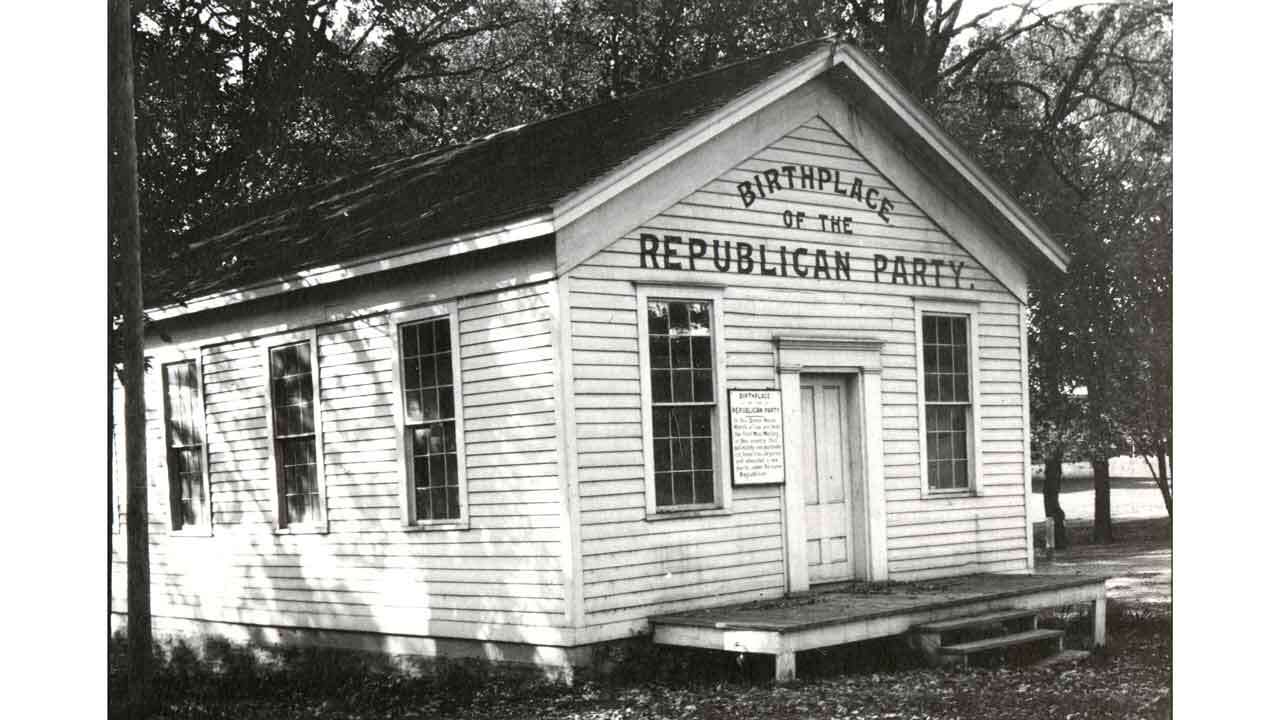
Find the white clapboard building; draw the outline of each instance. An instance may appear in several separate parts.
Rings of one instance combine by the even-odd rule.
[[[569,667],[594,645],[644,634],[656,615],[799,592],[832,581],[926,579],[980,572],[1027,573],[1033,568],[1027,379],[1027,292],[1033,275],[1066,270],[1067,253],[871,60],[849,45],[819,40],[468,143],[406,157],[242,211],[192,240],[148,284],[147,396],[153,610],[157,632],[330,645]],[[113,544],[113,612],[125,613],[124,507]]]

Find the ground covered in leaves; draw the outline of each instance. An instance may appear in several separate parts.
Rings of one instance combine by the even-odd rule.
[[[649,657],[627,681],[587,682],[569,688],[458,666],[429,677],[412,678],[377,668],[351,666],[303,651],[284,666],[266,666],[244,653],[225,651],[213,665],[178,652],[165,663],[158,677],[160,711],[156,717],[261,719],[322,718],[432,718],[574,720],[638,720],[652,718],[892,718],[897,720],[959,718],[1165,718],[1170,714],[1171,617],[1168,605],[1112,603],[1108,650],[1076,662],[1047,667],[1014,664],[950,671],[908,667],[886,656],[883,662],[849,662],[847,658],[801,657],[801,682],[777,687],[767,682],[767,663],[717,664],[705,656],[672,651]],[[111,686],[113,707],[123,696],[123,658],[118,646],[112,650]],[[642,679],[637,671],[658,679]]]

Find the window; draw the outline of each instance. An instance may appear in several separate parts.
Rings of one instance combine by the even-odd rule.
[[[464,472],[459,456],[460,393],[457,380],[458,370],[452,330],[456,320],[451,314],[420,319],[414,318],[397,326],[397,338],[399,350],[399,374],[408,500],[405,507],[408,525],[456,525],[462,522],[466,508]]]
[[[199,366],[194,359],[164,364],[163,371],[166,454],[169,488],[171,526],[174,531],[209,526],[209,514],[205,464],[205,447]]]
[[[314,334],[303,339],[290,339],[283,344],[271,345],[266,352],[269,372],[270,418],[272,436],[271,453],[277,479],[278,504],[277,521],[279,529],[322,529],[326,519],[323,489],[323,466],[320,454],[321,445],[316,413],[317,391],[314,375]]]
[[[970,314],[923,313],[920,320],[925,452],[928,491],[964,490],[971,487],[971,479],[974,475],[973,446],[973,430],[974,420],[971,377]]]
[[[717,343],[719,289],[654,287],[651,294],[642,287],[639,293],[643,378],[645,459],[648,482],[646,507],[652,513],[707,510],[727,506],[727,498],[722,486],[727,470],[727,450],[722,436],[725,426],[723,403],[718,402],[723,363]]]

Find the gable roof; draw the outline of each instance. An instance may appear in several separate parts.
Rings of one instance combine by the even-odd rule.
[[[805,81],[827,71],[867,98],[891,122],[903,140],[931,166],[965,187],[1025,261],[1065,269],[1069,257],[1044,229],[952,142],[888,75],[854,47],[824,38],[533,123],[505,130],[475,141],[417,154],[234,211],[199,236],[148,277],[145,301],[156,317],[166,317],[210,306],[199,298],[223,298],[222,305],[252,296],[242,291],[257,286],[276,292],[349,276],[340,272],[315,281],[316,275],[337,266],[433,245],[438,240],[503,235],[493,244],[554,232],[558,219],[576,219],[591,203],[590,195],[653,155],[654,148],[673,143],[732,109],[742,112],[745,102],[782,82]],[[384,262],[368,264],[370,271],[390,267]],[[458,251],[483,247],[472,242]]]
[[[558,200],[601,177],[630,158],[698,120],[827,45],[817,40],[530,124],[514,127],[469,143],[426,151],[236,211],[181,251],[147,283],[148,308],[269,280],[288,273],[350,260],[549,212]],[[214,278],[197,269],[221,268]]]

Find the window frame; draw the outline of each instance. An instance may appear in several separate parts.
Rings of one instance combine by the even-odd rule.
[[[387,317],[392,348],[393,412],[395,417],[397,465],[400,478],[400,513],[402,529],[409,531],[469,530],[470,525],[465,442],[459,313],[456,301],[415,307],[389,313]],[[443,318],[449,320],[453,379],[452,388],[454,399],[454,428],[457,462],[459,518],[421,519],[416,517],[416,504],[411,446],[408,440],[409,423],[406,418],[400,326]]]
[[[645,489],[645,518],[650,521],[687,517],[729,514],[732,510],[732,497],[730,463],[727,380],[723,317],[724,289],[723,285],[667,284],[636,284],[636,324],[640,371],[642,443]],[[715,498],[714,503],[658,507],[655,483],[653,410],[649,349],[647,304],[651,300],[708,302],[711,306],[711,350],[713,361],[712,391],[716,401],[712,433],[714,468],[713,487]]]
[[[313,328],[271,335],[260,339],[258,344],[267,422],[268,470],[273,483],[274,498],[273,531],[278,534],[323,534],[329,532],[322,418],[320,403],[321,374],[318,359],[318,328]],[[316,479],[319,496],[319,519],[310,523],[288,523],[283,474],[276,449],[277,441],[271,371],[271,351],[277,347],[306,342],[309,348],[312,379],[312,411],[316,450]]]
[[[177,354],[157,359],[161,398],[161,416],[163,445],[161,454],[166,493],[166,510],[169,519],[167,524],[169,535],[206,537],[212,535],[213,529],[212,517],[213,513],[209,469],[209,442],[206,417],[202,354],[198,349],[190,353]],[[170,462],[171,439],[169,390],[167,367],[182,363],[193,363],[196,381],[195,394],[195,413],[201,439],[201,480],[205,501],[203,517],[193,524],[178,527],[175,515],[175,487]]]
[[[915,298],[914,307],[914,329],[915,339],[916,381],[920,484],[922,497],[975,496],[981,494],[983,477],[980,385],[979,380],[979,304],[975,302]],[[924,356],[924,340],[923,323],[925,316],[965,317],[967,326],[969,399],[967,421],[968,476],[964,488],[931,488],[929,481]]]

